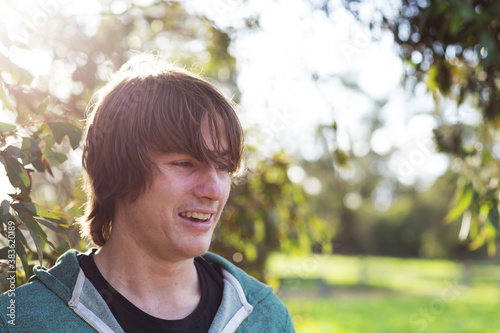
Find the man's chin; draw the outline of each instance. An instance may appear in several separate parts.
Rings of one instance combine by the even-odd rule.
[[[202,243],[194,244],[188,249],[186,249],[187,255],[191,258],[200,256],[208,252],[210,246],[210,242],[205,242],[207,243]]]

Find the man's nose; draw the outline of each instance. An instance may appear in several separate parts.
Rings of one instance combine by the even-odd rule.
[[[197,180],[197,183],[195,187],[195,193],[197,197],[209,199],[213,201],[219,200],[223,196],[224,192],[224,181],[214,165],[206,165],[200,170],[200,174]]]

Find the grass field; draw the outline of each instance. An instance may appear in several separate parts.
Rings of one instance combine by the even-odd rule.
[[[500,332],[500,266],[489,263],[472,263],[466,267],[455,262],[436,260],[404,259],[369,257],[315,256],[299,258],[276,255],[270,259],[268,267],[271,284],[275,285],[278,294],[289,308],[296,328],[297,332],[393,332],[402,333],[425,332],[451,332],[455,333],[476,332],[480,333]]]

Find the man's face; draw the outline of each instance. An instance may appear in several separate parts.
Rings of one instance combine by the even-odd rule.
[[[208,250],[213,232],[228,198],[231,180],[227,170],[211,163],[204,163],[187,154],[171,153],[154,153],[153,158],[160,170],[154,174],[154,180],[151,186],[140,196],[134,202],[122,201],[117,205],[117,214],[118,222],[114,231],[121,235],[121,240],[132,242],[152,256],[158,256],[164,260],[175,261],[202,255]],[[208,147],[213,149],[208,123],[204,121],[201,128],[203,137]],[[227,138],[222,138],[223,148],[227,148]]]

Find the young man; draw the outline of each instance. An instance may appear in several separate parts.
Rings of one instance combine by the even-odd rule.
[[[201,78],[186,71],[167,66],[163,60],[143,55],[125,64],[100,94],[88,119],[83,158],[88,198],[85,215],[80,221],[83,236],[90,238],[97,247],[83,253],[71,250],[61,256],[52,269],[36,267],[34,279],[16,290],[16,327],[9,325],[5,314],[8,300],[6,296],[0,297],[2,312],[1,331],[36,332],[295,332],[288,311],[271,290],[219,256],[207,253],[213,232],[229,195],[232,175],[239,170],[243,148],[243,135],[239,121],[231,105],[215,87]]]

